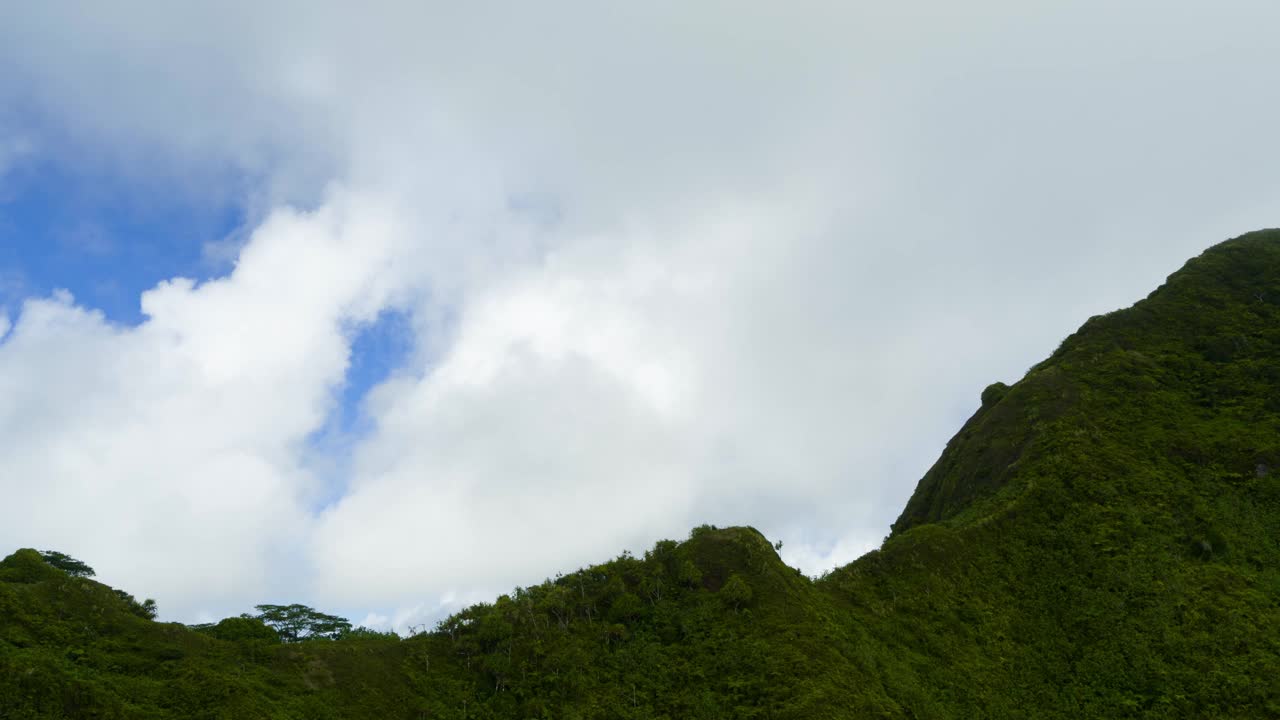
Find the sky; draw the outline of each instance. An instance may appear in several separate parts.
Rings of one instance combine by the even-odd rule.
[[[61,550],[89,562],[106,583],[158,601],[161,619],[196,623],[242,613],[261,603],[303,602],[377,628],[405,629],[501,593],[711,525],[752,525],[783,545],[785,561],[815,575],[878,547],[915,485],[994,381],[1014,382],[1090,316],[1133,304],[1208,245],[1280,222],[1275,2],[835,2],[457,3],[370,1],[358,12],[318,2],[28,3],[7,12],[0,39],[0,554],[23,546]]]

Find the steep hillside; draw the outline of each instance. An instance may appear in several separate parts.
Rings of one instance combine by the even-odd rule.
[[[825,582],[853,606],[856,624],[890,631],[879,636],[891,656],[909,657],[923,697],[913,706],[959,717],[966,706],[1006,717],[1034,707],[1034,715],[1088,716],[1253,717],[1280,715],[1280,480],[1280,232],[1249,234],[1206,251],[1134,307],[1091,319],[1014,387],[988,387],[981,406],[921,482],[882,549],[846,567]]]
[[[1146,299],[1125,310],[1091,319],[1016,385],[987,387],[978,409],[922,480],[882,548],[815,582],[783,564],[767,540],[751,528],[696,528],[685,542],[662,541],[642,557],[625,556],[467,609],[431,633],[404,640],[374,637],[284,644],[229,622],[218,632],[149,621],[104,585],[48,567],[34,551],[21,551],[0,562],[0,718],[661,718],[1280,717],[1280,232],[1267,230],[1222,243],[1190,262]]]

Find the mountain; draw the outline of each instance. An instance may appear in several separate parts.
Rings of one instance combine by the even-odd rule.
[[[260,624],[236,618],[200,630],[148,620],[108,586],[52,568],[35,551],[21,550],[0,562],[0,718],[663,718],[1280,717],[1280,231],[1262,231],[1219,244],[1192,260],[1144,300],[1127,309],[1092,318],[1012,387],[996,383],[981,393],[981,405],[925,475],[881,548],[815,581],[784,565],[767,540],[752,528],[696,528],[684,542],[662,541],[642,557],[624,556],[470,608],[412,639],[376,635],[283,644]]]

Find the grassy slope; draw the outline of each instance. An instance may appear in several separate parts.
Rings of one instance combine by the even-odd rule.
[[[224,641],[135,617],[104,585],[63,575],[23,552],[0,563],[0,717],[560,718],[1115,717],[1280,717],[1280,299],[1280,232],[1241,237],[1205,252],[1134,308],[1094,318],[1015,386],[987,388],[982,405],[926,475],[882,548],[816,582],[783,565],[765,539],[751,529],[697,529],[685,543],[661,542],[642,559],[627,556],[467,609],[427,637],[293,644]]]

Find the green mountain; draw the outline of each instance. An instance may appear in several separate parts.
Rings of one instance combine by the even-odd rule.
[[[1192,260],[1146,299],[1125,310],[1093,318],[1016,384],[988,386],[975,413],[926,474],[881,548],[815,581],[784,565],[768,541],[752,528],[696,528],[685,542],[662,541],[641,558],[627,555],[464,610],[432,632],[405,639],[354,632],[343,639],[284,643],[260,622],[236,617],[199,630],[148,620],[137,602],[85,577],[72,577],[25,549],[0,562],[0,718],[667,718],[1280,717],[1280,231],[1264,231],[1224,242]]]

